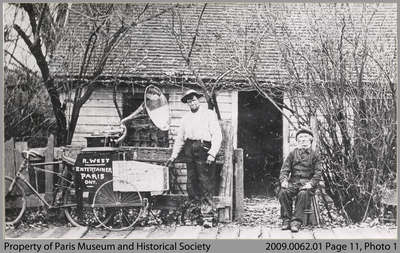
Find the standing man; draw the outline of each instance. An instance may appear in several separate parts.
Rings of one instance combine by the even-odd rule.
[[[310,194],[314,194],[315,188],[319,183],[322,171],[319,157],[316,152],[311,149],[313,135],[311,131],[305,128],[298,130],[296,134],[297,148],[290,152],[281,169],[280,175],[281,189],[278,197],[281,205],[282,230],[290,230],[293,232],[298,232],[301,226],[304,215],[304,210],[310,206]],[[296,196],[295,209],[294,214],[292,214],[293,200]]]
[[[199,100],[202,94],[194,90],[190,89],[182,96],[181,101],[189,106],[190,111],[184,115],[174,143],[172,155],[168,161],[167,166],[173,162],[178,156],[182,149],[187,161],[187,189],[190,201],[200,204],[204,227],[211,227],[214,214],[212,207],[212,197],[214,192],[216,180],[215,163],[216,156],[221,146],[222,136],[221,129],[215,112],[201,106]]]

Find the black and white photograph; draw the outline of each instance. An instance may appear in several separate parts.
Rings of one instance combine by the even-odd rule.
[[[351,239],[398,239],[397,120],[396,116],[398,79],[397,2],[330,2],[324,3],[234,2],[230,3],[204,2],[144,2],[110,3],[29,2],[3,2],[3,127],[4,131],[2,224],[5,239],[127,239],[197,239],[196,243],[183,245],[181,250],[209,252],[203,239],[280,239],[284,240]],[[134,250],[177,250],[173,244],[144,245]]]

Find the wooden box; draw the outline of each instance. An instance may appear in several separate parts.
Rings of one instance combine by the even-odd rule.
[[[113,190],[122,192],[137,191],[144,192],[142,191],[155,192],[165,191],[169,189],[169,175],[167,167],[143,162],[133,161],[113,161]]]

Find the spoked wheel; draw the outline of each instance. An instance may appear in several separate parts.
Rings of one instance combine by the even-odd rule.
[[[112,220],[106,221],[100,217],[95,212],[94,214],[100,224],[101,224],[107,229],[116,231],[129,229],[137,223],[144,210],[144,202],[140,193],[138,192],[121,192],[113,191],[113,180],[111,180],[106,182],[98,188],[95,194],[93,202],[93,209],[100,207],[113,209],[113,215]]]
[[[84,226],[99,227],[103,225],[98,222],[98,220],[95,215],[105,222],[108,222],[111,218],[113,216],[112,209],[98,208],[93,208],[87,205],[80,206],[77,204],[81,201],[76,193],[75,188],[73,183],[67,189],[64,198],[64,205],[65,207],[64,212],[66,217],[72,225],[77,227]]]
[[[10,186],[14,180],[11,178],[6,176],[5,179],[5,213],[6,225],[16,225],[21,219],[26,208],[26,202],[24,189],[18,181],[16,181],[10,190]]]

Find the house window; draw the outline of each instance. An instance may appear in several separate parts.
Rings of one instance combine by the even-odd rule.
[[[155,126],[147,114],[144,109],[136,118],[126,123],[128,129],[127,136],[125,140],[125,145],[129,146],[146,147],[169,147],[168,131],[162,131]],[[123,108],[122,112],[124,117],[126,117],[136,110],[144,101],[144,93],[135,93],[134,95],[131,93],[123,93]]]

